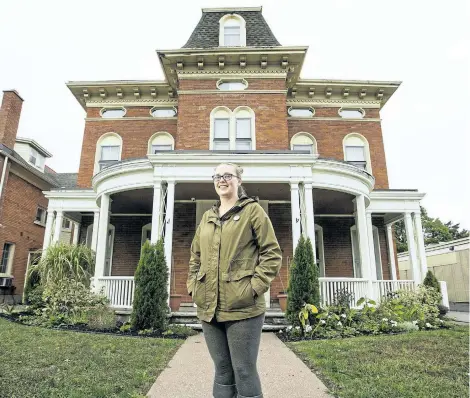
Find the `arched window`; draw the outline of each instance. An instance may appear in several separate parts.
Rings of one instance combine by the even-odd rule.
[[[95,161],[94,174],[111,165],[121,160],[122,144],[122,138],[118,134],[114,133],[106,133],[98,139],[97,146],[96,144]]]
[[[250,150],[254,149],[254,140],[255,120],[254,113],[251,108],[245,107],[240,107],[235,109],[233,113],[235,122],[235,150]]]
[[[298,150],[306,151],[307,150],[312,154],[318,153],[316,140],[311,134],[304,132],[299,132],[292,137],[291,142],[291,150],[295,151]]]
[[[154,154],[158,152],[166,151],[170,151],[174,150],[174,139],[172,135],[166,132],[158,132],[151,137],[149,141],[148,148],[148,154]]]
[[[244,18],[239,15],[235,14],[227,14],[220,19],[219,24],[220,28],[219,31],[219,46],[232,47],[242,46],[246,46],[246,24]]]
[[[369,146],[368,142],[365,137],[357,133],[351,133],[346,136],[343,141],[344,160],[349,163],[355,166],[363,169],[372,174]]]
[[[251,108],[242,106],[235,109],[233,112],[226,107],[217,107],[211,113],[210,121],[211,125],[210,130],[210,150],[253,150],[256,148],[255,131],[255,114]]]

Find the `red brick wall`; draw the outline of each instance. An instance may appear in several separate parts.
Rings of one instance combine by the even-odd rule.
[[[313,120],[288,120],[289,136],[289,144],[293,135],[299,132],[307,132],[313,135],[317,142],[318,152],[321,157],[327,157],[340,160],[344,160],[343,145],[343,140],[346,135],[353,132],[362,134],[368,140],[373,174],[376,180],[375,185],[375,189],[385,189],[389,187],[384,146],[380,122],[353,121]],[[319,108],[317,112],[327,112],[337,113],[337,109]],[[367,112],[368,117],[373,109]]]
[[[77,183],[79,187],[91,187],[91,181],[93,174],[97,141],[104,133],[113,132],[119,134],[123,142],[121,160],[146,156],[148,151],[148,142],[151,136],[157,132],[161,131],[165,131],[171,134],[176,138],[176,128],[177,124],[176,120],[167,120],[152,119],[150,120],[137,120],[133,121],[121,120],[97,121],[87,121],[85,127],[78,178]],[[147,112],[146,117],[150,108],[141,108],[135,109],[129,108],[127,113],[140,112],[144,113]],[[89,114],[94,116],[100,109],[93,108],[89,108]]]
[[[175,203],[174,214],[173,247],[173,278],[171,288],[171,293],[175,293],[183,295],[182,302],[192,302],[192,298],[187,295],[186,283],[189,269],[190,248],[196,229],[196,203]]]
[[[248,84],[247,90],[286,90],[285,82],[283,79],[245,79]],[[202,80],[180,80],[179,85],[179,90],[216,90],[217,88],[216,84],[219,79],[206,79]]]
[[[115,228],[115,233],[112,268],[111,272],[112,276],[134,276],[140,257],[142,233],[142,227],[151,222],[151,217],[147,216],[140,217],[115,217],[111,216],[110,222]]]
[[[15,251],[12,269],[16,288],[15,294],[22,294],[29,250],[42,249],[45,228],[34,223],[38,205],[47,208],[48,202],[41,190],[28,183],[16,175],[10,173],[5,189],[1,223],[0,247],[1,251],[5,242],[15,243]]]
[[[23,100],[13,91],[4,91],[2,103],[0,110],[0,143],[5,145],[10,148],[13,149],[15,142],[22,108]]]

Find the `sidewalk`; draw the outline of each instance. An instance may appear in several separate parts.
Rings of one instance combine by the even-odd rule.
[[[460,312],[454,311],[450,311],[445,315],[450,318],[454,318],[456,321],[464,323],[470,323],[469,316],[470,314],[467,312]]]
[[[264,398],[302,398],[307,396],[313,398],[325,398],[330,397],[325,386],[297,356],[293,353],[272,333],[262,333],[258,364],[258,368],[263,389]],[[170,362],[168,366],[160,375],[150,390],[147,396],[153,398],[211,398],[214,369],[213,364],[208,352],[203,335],[201,333],[187,339]]]

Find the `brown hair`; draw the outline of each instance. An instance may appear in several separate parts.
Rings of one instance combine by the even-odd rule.
[[[228,165],[234,167],[235,171],[235,175],[240,179],[242,178],[243,171],[244,171],[242,167],[234,163],[226,162],[218,164],[214,170],[219,166],[222,165]],[[247,196],[247,194],[243,186],[239,184],[238,188],[238,192],[237,192],[239,197],[246,196]]]

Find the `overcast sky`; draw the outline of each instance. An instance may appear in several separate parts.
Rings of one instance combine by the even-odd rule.
[[[302,78],[383,80],[404,81],[400,87],[381,112],[390,188],[413,188],[427,194],[423,202],[431,216],[460,223],[470,229],[470,177],[469,171],[470,143],[467,118],[470,112],[469,95],[469,43],[467,27],[470,16],[464,0],[349,1],[317,0],[264,1],[210,0],[173,1],[143,0],[112,1],[92,0],[68,1],[0,0],[0,90],[15,88],[25,100],[18,135],[34,139],[54,155],[46,163],[58,172],[78,172],[85,112],[64,84],[71,80],[163,79],[155,49],[179,49],[187,40],[200,18],[202,7],[263,6],[263,14],[281,45],[309,45]]]

